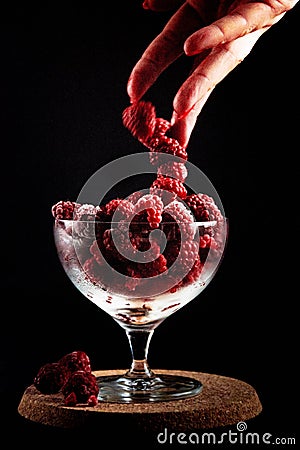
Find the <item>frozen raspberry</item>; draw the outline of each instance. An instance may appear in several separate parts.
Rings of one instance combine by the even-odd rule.
[[[158,167],[157,172],[158,176],[165,176],[177,179],[183,183],[187,177],[188,173],[185,164],[178,162],[173,161],[169,161],[164,163]]]
[[[147,220],[151,228],[158,228],[159,224],[162,219],[162,213],[164,206],[164,204],[159,196],[151,194],[146,194],[138,200],[134,208],[135,213],[138,213],[146,209],[147,215]]]
[[[199,280],[203,268],[203,264],[201,262],[199,256],[195,261],[193,266],[189,272],[184,278],[182,281],[182,284],[185,285],[191,284]]]
[[[155,129],[156,121],[156,112],[154,107],[151,102],[140,101],[129,106],[123,111],[122,118],[124,126],[131,132],[133,136],[142,142],[145,142],[145,140],[153,135]]]
[[[213,199],[209,196],[205,194],[192,194],[187,196],[184,200],[186,204],[191,210],[195,217],[196,221],[211,221],[216,220],[220,218],[221,214],[218,208]]]
[[[137,191],[135,192],[134,192],[128,196],[126,200],[130,201],[134,206],[138,200],[144,195],[144,192],[142,191]]]
[[[54,218],[58,220],[72,220],[75,212],[81,205],[75,202],[67,201],[59,201],[59,202],[52,206],[52,207],[51,211]]]
[[[172,266],[174,262],[178,260],[179,265],[176,265],[177,270],[182,269],[183,272],[190,269],[191,261],[195,261],[197,259],[199,246],[198,246],[197,242],[191,240],[189,241],[182,241],[180,242],[176,241],[168,245],[165,250],[164,254],[167,260],[168,267]]]
[[[108,217],[105,205],[101,205],[103,206],[98,206],[95,215],[95,221],[97,221],[104,222],[109,221],[109,217]]]
[[[183,199],[185,199],[187,195],[187,191],[181,181],[169,177],[165,177],[159,176],[157,178],[152,184],[150,188],[151,193],[155,194],[156,189],[157,190],[166,190],[174,193],[179,197]]]
[[[96,377],[91,372],[87,372],[83,370],[78,370],[71,375],[63,386],[62,392],[66,400],[70,395],[70,394],[74,393],[76,397],[77,403],[86,403],[92,395],[97,396],[99,391],[99,386],[98,386]]]
[[[124,252],[126,255],[129,245],[128,239],[126,239],[126,236],[117,228],[112,229],[108,229],[104,232],[103,237],[103,243],[105,251],[106,256],[112,261],[120,260],[124,260]],[[116,247],[115,242],[117,242],[118,248]],[[122,253],[120,253],[118,249],[120,249]]]
[[[87,354],[83,351],[74,351],[72,352],[67,354],[62,357],[58,362],[63,369],[67,374],[69,376],[74,372],[80,370],[82,370],[86,372],[91,372],[91,367],[90,360]]]
[[[134,206],[132,202],[127,199],[123,199],[125,200],[120,201],[118,205],[113,214],[112,219],[113,222],[128,221],[132,220],[133,214]]]
[[[95,395],[91,395],[88,400],[88,405],[91,406],[96,406],[98,403],[98,399]]]
[[[154,130],[153,137],[157,137],[165,135],[171,126],[171,123],[168,121],[162,118],[156,118],[155,123],[155,128]]]
[[[101,272],[99,269],[99,265],[95,259],[96,258],[92,257],[86,260],[83,265],[83,270],[85,273],[87,281],[88,280],[94,284],[96,285],[102,282]]]
[[[175,292],[180,288],[194,283],[195,282],[199,281],[200,276],[202,272],[203,266],[201,262],[199,257],[197,257],[192,267],[186,276],[177,284],[170,289],[170,292],[174,293]]]
[[[80,220],[84,221],[95,220],[98,209],[101,209],[97,206],[96,206],[89,204],[82,204],[76,209],[75,220]]]
[[[47,363],[40,368],[37,374],[34,379],[34,385],[41,393],[46,394],[51,394],[59,392],[65,382],[67,378],[66,372],[62,366],[58,363],[54,362],[55,363]]]
[[[178,200],[174,200],[174,201],[170,203],[164,208],[164,212],[163,216],[168,215],[167,219],[164,216],[164,220],[168,221],[169,219],[169,215],[175,221],[180,224],[189,224],[194,224],[194,218],[190,211],[185,205],[184,203]],[[194,231],[191,235],[192,236],[194,235]],[[193,225],[193,229],[194,229],[194,225]]]
[[[156,260],[145,263],[137,263],[127,266],[127,275],[134,278],[150,278],[159,275],[167,270],[167,261],[164,255],[160,254]]]
[[[206,233],[202,236],[200,236],[200,240],[199,247],[203,249],[204,248],[211,247],[212,242],[213,238],[207,233]]]
[[[105,205],[105,209],[106,213],[110,220],[118,221],[121,220],[125,220],[131,217],[133,209],[133,205],[130,200],[124,199],[113,199]],[[115,215],[116,213],[116,217],[112,217]]]
[[[77,404],[77,398],[75,393],[74,392],[70,392],[72,393],[68,395],[65,399],[65,405],[68,406],[76,406]]]
[[[102,252],[100,248],[100,246],[97,240],[94,240],[92,245],[90,247],[90,252],[93,256],[97,262],[100,266],[104,264],[105,263],[105,259]]]
[[[73,392],[72,392],[65,398],[65,402],[66,406],[76,406],[77,402],[77,398],[75,393]]]
[[[185,161],[187,160],[187,153],[184,147],[182,147],[176,139],[166,136],[154,137],[147,141],[147,146],[150,150],[149,156],[151,164],[156,165],[160,165],[164,160],[159,157],[159,153],[173,155],[182,159]]]

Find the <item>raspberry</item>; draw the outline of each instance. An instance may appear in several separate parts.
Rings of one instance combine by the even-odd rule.
[[[68,406],[75,406],[77,403],[77,398],[75,393],[73,392],[71,392],[65,399],[65,404]]]
[[[150,262],[144,263],[136,263],[128,266],[127,271],[128,275],[134,278],[148,278],[156,276],[166,271],[167,269],[167,261],[164,255],[160,254],[155,260]]]
[[[154,107],[151,102],[140,101],[129,106],[123,111],[122,118],[124,126],[132,133],[132,135],[143,143],[150,137],[153,135],[155,129],[156,121],[156,112]]]
[[[165,177],[159,176],[157,178],[152,184],[150,188],[151,193],[155,194],[156,189],[157,190],[166,190],[174,193],[179,197],[183,199],[185,199],[187,195],[187,191],[181,181],[169,177]]]
[[[91,395],[88,400],[88,405],[91,406],[96,406],[98,404],[98,400],[96,396],[95,395]]]
[[[133,210],[133,205],[131,201],[124,199],[113,199],[105,205],[105,209],[106,213],[110,220],[118,221],[123,220],[127,220],[131,217]],[[115,213],[116,215],[117,216],[113,217]]]
[[[100,207],[89,204],[83,204],[76,208],[75,214],[75,219],[78,220],[86,221],[89,220],[95,220],[96,215],[99,208]]]
[[[166,222],[168,221],[170,216],[172,217],[170,218],[180,224],[194,224],[194,220],[193,216],[183,202],[176,200],[174,200],[174,201],[170,203],[165,207],[163,215],[164,219]],[[192,229],[190,226],[190,229],[194,231],[194,225],[192,225]],[[193,238],[194,232],[195,231],[192,232],[191,230],[191,235]],[[167,215],[166,219],[165,215]]]
[[[34,379],[34,385],[41,393],[46,394],[51,394],[59,392],[66,380],[67,376],[66,372],[62,366],[59,363],[56,362],[52,363],[47,363],[42,366],[39,370],[37,374]]]
[[[105,250],[106,254],[112,261],[117,260],[124,260],[124,256],[119,252],[115,245],[115,240],[117,243],[119,248],[122,249],[122,253],[126,252],[126,249],[128,249],[128,241],[119,229],[115,228],[113,229],[108,229],[104,232],[103,237],[103,243]]]
[[[144,195],[143,191],[137,191],[135,192],[134,192],[127,197],[127,200],[131,202],[134,206],[138,200]]]
[[[52,207],[51,211],[54,218],[58,220],[72,220],[73,216],[76,211],[81,205],[75,202],[67,201],[59,201],[59,202],[52,206]]]
[[[95,217],[95,221],[105,222],[109,220],[109,218],[106,211],[106,206],[104,205],[102,206],[98,206],[96,212]]]
[[[203,249],[204,248],[211,247],[212,242],[213,238],[207,233],[206,233],[202,236],[200,236],[200,240],[199,247]]]
[[[83,271],[84,271],[86,275],[86,279],[93,283],[93,284],[97,284],[101,283],[102,279],[101,277],[101,273],[99,270],[99,265],[93,256],[84,262],[83,267]]]
[[[185,149],[179,143],[176,139],[166,136],[155,137],[147,141],[147,146],[150,150],[149,156],[151,164],[155,165],[159,165],[160,163],[159,153],[164,153],[173,155],[182,159],[186,161],[187,159],[187,153]],[[154,151],[156,153],[150,153]]]
[[[191,194],[186,197],[185,200],[186,205],[190,208],[195,217],[196,221],[213,221],[219,219],[221,214],[213,199],[205,194]]]
[[[155,127],[153,135],[153,137],[159,137],[165,135],[171,126],[171,123],[168,121],[162,118],[156,118],[155,123]]]
[[[200,277],[203,268],[203,264],[201,262],[199,257],[197,257],[191,269],[185,277],[175,286],[170,289],[170,292],[174,293],[175,292],[180,288],[184,286],[186,286],[198,281]]]
[[[165,176],[173,178],[178,180],[182,182],[182,184],[185,180],[188,174],[187,169],[183,163],[173,161],[169,161],[165,163],[164,163],[158,167],[157,172],[158,176]]]
[[[69,376],[74,372],[80,370],[82,370],[86,372],[91,372],[91,369],[90,360],[87,354],[83,351],[74,351],[72,352],[67,354],[62,357],[58,362],[62,368],[67,374]]]
[[[105,263],[105,259],[100,248],[100,246],[97,240],[94,240],[92,245],[90,247],[90,252],[93,256],[97,262],[100,266],[104,264]]]
[[[199,278],[201,274],[203,268],[203,264],[201,262],[199,256],[195,261],[193,266],[187,275],[183,278],[182,283],[183,286],[188,285],[193,283],[197,281]]]
[[[79,370],[74,372],[73,372],[64,385],[63,384],[62,390],[65,400],[70,399],[70,394],[75,394],[77,403],[84,403],[88,402],[91,396],[97,396],[99,391],[99,386],[98,386],[96,377],[91,372],[87,372],[83,370]],[[74,400],[75,398],[73,395],[72,397]]]
[[[138,213],[141,211],[146,210],[147,214],[147,220],[151,228],[158,228],[160,222],[161,222],[164,205],[161,199],[158,195],[146,194],[138,200],[134,208],[135,212]]]

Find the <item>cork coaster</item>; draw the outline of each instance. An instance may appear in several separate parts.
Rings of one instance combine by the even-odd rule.
[[[62,394],[43,395],[32,385],[25,390],[18,407],[19,414],[29,420],[49,426],[72,429],[81,427],[96,428],[100,426],[106,427],[113,424],[115,428],[119,424],[143,431],[160,431],[166,427],[176,431],[182,431],[212,428],[236,424],[240,421],[246,421],[258,415],[262,410],[262,405],[254,388],[245,382],[233,378],[207,373],[185,371],[153,370],[158,374],[168,374],[195,378],[203,384],[201,392],[194,397],[172,401],[148,403],[130,403],[126,404],[101,402],[92,408],[82,404],[72,407],[64,406]],[[93,371],[96,376],[123,375],[125,370]]]

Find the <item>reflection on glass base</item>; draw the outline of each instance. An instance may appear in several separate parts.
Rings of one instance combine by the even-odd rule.
[[[159,375],[149,378],[138,378],[133,379],[129,377],[116,375],[118,376],[97,377],[99,388],[98,400],[101,402],[128,403],[142,403],[164,401],[168,401],[188,398],[194,396],[200,392],[202,388],[202,384],[197,380],[192,378],[172,375]]]

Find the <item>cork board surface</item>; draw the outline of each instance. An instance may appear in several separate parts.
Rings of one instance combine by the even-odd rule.
[[[114,423],[115,428],[118,423],[144,431],[158,431],[165,427],[169,427],[173,430],[182,431],[212,428],[236,424],[240,421],[246,421],[260,414],[262,407],[260,400],[254,388],[250,385],[242,381],[233,378],[212,374],[197,372],[174,370],[156,370],[155,373],[185,376],[195,378],[203,384],[201,392],[194,397],[172,401],[147,403],[130,403],[126,404],[101,402],[92,408],[85,405],[77,405],[73,407],[65,407],[62,393],[47,395],[42,394],[32,385],[25,390],[19,404],[18,409],[19,414],[28,420],[55,427],[74,429],[82,427],[91,429],[101,426],[109,426]],[[105,370],[92,372],[97,376],[123,375],[125,370]]]

